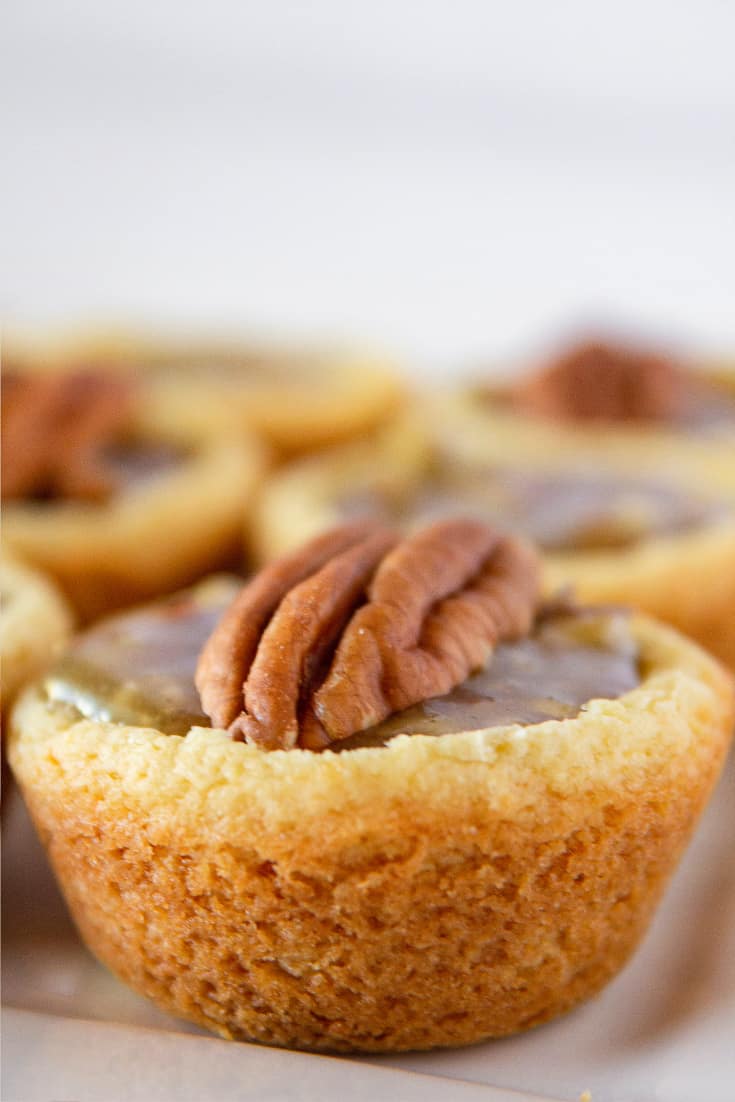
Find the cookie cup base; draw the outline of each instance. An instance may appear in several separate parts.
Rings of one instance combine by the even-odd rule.
[[[23,694],[14,715],[9,759],[86,945],[122,979],[166,1010],[229,1037],[313,1050],[382,1052],[465,1044],[534,1027],[595,993],[619,970],[637,945],[718,775],[733,726],[733,683],[698,647],[643,616],[632,623],[643,657],[642,685],[615,701],[591,701],[576,719],[441,737],[398,737],[386,747],[317,755],[307,751],[265,752],[231,741],[224,732],[195,728],[183,739],[145,729],[81,720],[70,708],[49,704],[34,688]]]

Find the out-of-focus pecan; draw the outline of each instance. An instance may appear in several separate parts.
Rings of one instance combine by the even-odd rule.
[[[132,391],[131,383],[118,377],[82,370],[69,373],[30,374],[8,373],[3,379],[2,426],[2,493],[4,498],[22,498],[42,495],[89,500],[102,500],[114,490],[114,479],[104,463],[104,448],[121,434],[129,420]]]
[[[392,713],[433,696],[442,695],[485,664],[497,642],[526,634],[533,621],[538,595],[538,567],[535,553],[522,543],[473,520],[449,520],[434,525],[402,541],[383,527],[370,522],[338,528],[265,570],[241,591],[202,651],[196,678],[204,709],[216,726],[227,727],[234,736],[270,749],[321,748],[381,721]]]
[[[531,377],[521,381],[512,392],[513,404],[524,411],[558,419],[615,421],[636,420],[669,420],[677,415],[685,399],[686,389],[683,373],[670,359],[650,352],[602,342],[588,342],[575,347]]]

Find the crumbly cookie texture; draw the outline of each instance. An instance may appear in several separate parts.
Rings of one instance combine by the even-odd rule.
[[[645,617],[635,617],[631,626],[642,656],[642,685],[618,699],[591,701],[574,720],[498,728],[438,738],[396,738],[386,747],[317,754],[302,750],[268,752],[234,741],[223,731],[195,729],[182,739],[151,730],[82,720],[69,706],[49,704],[35,689],[25,693],[14,713],[9,758],[74,915],[91,950],[123,979],[166,1009],[229,1037],[328,1051],[385,1051],[463,1044],[531,1027],[568,1009],[597,990],[624,964],[643,932],[718,775],[734,725],[733,686],[725,672],[695,645]]]
[[[3,553],[0,562],[0,661],[2,668],[2,704],[5,711],[22,686],[40,672],[69,636],[72,623],[71,611],[54,585],[41,573]]]

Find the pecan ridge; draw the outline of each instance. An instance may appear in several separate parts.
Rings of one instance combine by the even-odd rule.
[[[314,540],[296,553],[268,567],[241,591],[202,650],[195,678],[204,709],[215,726],[228,728],[232,735],[267,749],[323,748],[424,699],[446,693],[486,663],[497,642],[526,634],[533,621],[538,593],[538,568],[535,554],[526,545],[471,519],[440,522],[400,542],[395,534],[374,523],[346,525]]]
[[[295,746],[298,736],[298,705],[303,686],[317,670],[318,658],[342,628],[360,598],[374,565],[397,538],[372,522],[356,522],[324,534],[292,554],[265,567],[238,595],[225,613],[200,654],[195,679],[204,710],[215,726],[228,728],[232,734],[271,748]]]
[[[513,404],[522,411],[559,419],[615,421],[636,420],[671,420],[678,414],[685,399],[685,385],[683,373],[669,358],[647,351],[615,344],[591,341],[577,345],[532,376],[521,381],[512,391]]]

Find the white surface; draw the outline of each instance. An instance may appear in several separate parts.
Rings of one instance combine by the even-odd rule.
[[[3,1036],[17,1057],[3,1080],[3,1102],[47,1102],[50,1098],[73,1102],[262,1102],[313,1102],[320,1100],[337,1102],[349,1096],[350,1102],[373,1102],[380,1097],[396,1102],[446,1102],[448,1096],[460,1102],[545,1102],[540,1096],[439,1079],[339,1060],[200,1038],[183,1039],[169,1033],[87,1022],[83,1024],[36,1013],[8,1010],[3,1012]]]
[[[139,0],[8,0],[2,35],[0,77],[5,87],[2,303],[8,320],[104,317],[171,319],[269,330],[366,336],[409,356],[417,372],[447,367],[457,358],[524,352],[557,329],[600,318],[630,322],[692,346],[735,347],[735,67],[735,6],[721,0],[621,0],[615,3],[557,0],[344,3],[339,0],[187,3]]]
[[[732,839],[735,835],[735,760],[733,758],[643,946],[623,973],[598,998],[561,1020],[518,1037],[462,1049],[356,1060],[329,1060],[213,1041],[202,1047],[202,1031],[171,1019],[122,986],[89,956],[78,941],[18,800],[9,809],[3,857],[3,998],[6,1005],[46,1015],[39,1023],[13,1018],[4,1038],[3,1102],[47,1100],[110,1102],[148,1098],[153,1102],[174,1102],[188,1098],[323,1098],[336,1101],[346,1096],[432,1099],[485,1097],[446,1079],[490,1085],[576,1102],[583,1090],[590,1089],[595,1102],[731,1102],[735,1071],[735,870]],[[116,1095],[115,1077],[131,1051],[138,1052],[135,1085]],[[437,1081],[371,1079],[370,1071],[378,1067],[421,1073]],[[140,1030],[96,1028],[74,1018],[120,1023]],[[205,1093],[215,1067],[218,1092]],[[254,1083],[272,1087],[258,1095]]]

